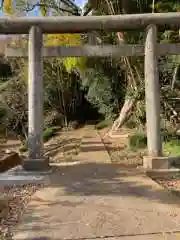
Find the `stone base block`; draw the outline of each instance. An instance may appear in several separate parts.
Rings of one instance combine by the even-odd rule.
[[[172,157],[170,157],[164,156],[160,157],[144,156],[143,161],[143,167],[146,169],[169,169],[171,166],[172,162],[174,162],[176,158]]]
[[[41,159],[24,159],[22,165],[24,169],[24,170],[29,171],[46,171],[50,169],[49,162],[49,158],[45,158],[45,157]]]
[[[179,177],[180,171],[180,169],[176,168],[171,168],[169,169],[150,169],[146,170],[146,174],[151,178],[155,180],[161,179],[159,180],[161,180],[167,177],[168,178],[173,178],[175,177],[176,179],[176,176]]]
[[[39,184],[44,184],[47,176],[52,172],[51,170],[42,172],[36,171],[27,171],[22,168],[22,166],[18,166],[16,167],[11,169],[5,172],[0,174],[0,186],[22,185],[27,184],[34,184],[32,183]]]

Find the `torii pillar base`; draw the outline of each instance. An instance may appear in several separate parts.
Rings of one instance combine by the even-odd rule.
[[[24,160],[22,165],[25,170],[28,171],[48,171],[50,169],[49,162],[49,158],[46,158],[44,157],[40,159],[31,159],[29,158]]]
[[[159,156],[155,157],[151,156],[144,156],[143,159],[143,168],[146,169],[170,169],[172,167],[172,163],[177,162],[178,159],[179,161],[179,157],[163,156]]]

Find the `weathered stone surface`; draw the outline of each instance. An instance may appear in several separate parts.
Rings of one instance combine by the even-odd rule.
[[[27,171],[45,171],[49,169],[49,158],[42,157],[41,159],[25,159],[22,164],[23,168]]]
[[[176,158],[172,157],[165,156],[159,157],[148,156],[144,156],[143,159],[143,167],[146,169],[170,169],[172,163],[173,163]]]

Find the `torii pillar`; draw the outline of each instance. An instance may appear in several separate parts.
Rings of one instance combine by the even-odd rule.
[[[42,171],[48,169],[49,166],[48,159],[44,158],[43,153],[43,57],[42,53],[43,47],[43,37],[42,32],[40,28],[36,26],[32,26],[30,29],[29,34],[28,60],[28,157],[23,163],[23,168],[28,171]]]
[[[144,168],[151,169],[167,169],[170,167],[171,159],[163,155],[162,148],[162,144],[160,132],[160,88],[159,79],[158,64],[157,41],[157,26],[152,24],[147,27],[145,46],[145,88],[146,110],[146,124],[147,138],[148,156],[144,156],[143,163]]]

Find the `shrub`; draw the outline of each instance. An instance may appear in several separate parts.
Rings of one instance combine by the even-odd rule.
[[[96,128],[96,129],[100,130],[109,126],[112,124],[112,120],[110,119],[106,119],[108,120],[104,120],[100,122],[95,126]]]
[[[163,144],[165,154],[176,157],[176,156],[180,156],[180,140],[178,139],[173,139]]]
[[[43,141],[46,142],[51,138],[56,135],[57,131],[57,128],[55,127],[52,127],[45,129],[43,135]]]
[[[43,133],[43,141],[46,142],[54,136],[55,136],[58,130],[59,130],[58,127],[52,127],[45,129]],[[26,152],[28,149],[28,144],[27,139],[25,142],[24,140],[23,146],[19,149],[21,153],[22,152]]]
[[[140,149],[148,147],[147,146],[147,136],[145,134],[141,133],[138,133],[129,137],[129,147],[135,150],[139,149],[140,147]]]

